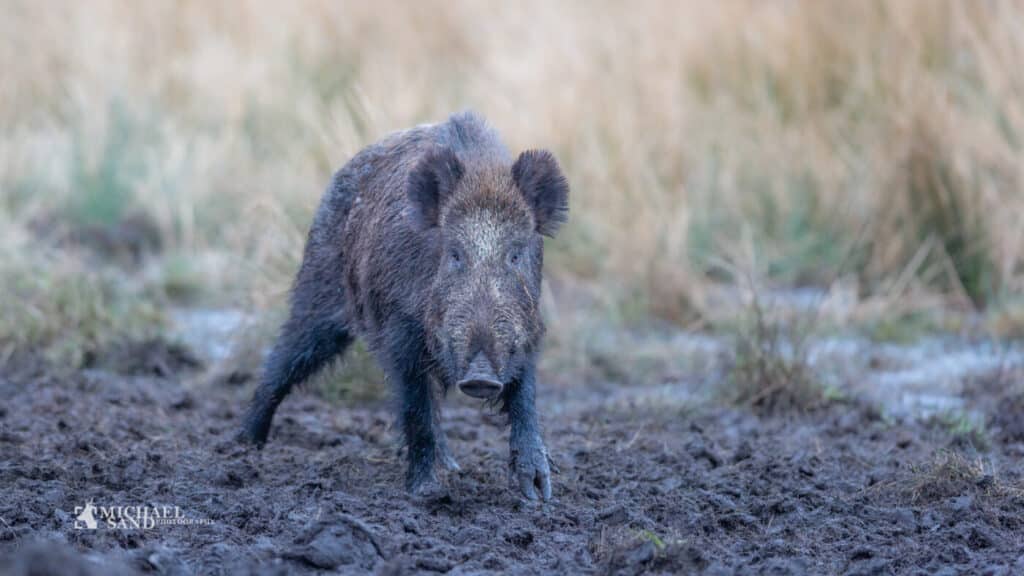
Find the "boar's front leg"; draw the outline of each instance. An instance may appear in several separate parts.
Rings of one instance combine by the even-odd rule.
[[[407,451],[408,464],[405,487],[414,495],[429,498],[440,494],[442,490],[435,473],[434,467],[438,454],[435,426],[434,396],[430,378],[424,368],[425,353],[422,326],[417,322],[403,318],[395,318],[389,322],[385,333],[386,341],[387,360],[384,364],[390,380],[396,385],[400,402],[399,411],[399,423]]]
[[[505,390],[504,407],[509,416],[510,434],[509,480],[512,489],[521,491],[524,496],[531,500],[537,500],[539,495],[545,502],[551,498],[550,467],[548,453],[541,436],[535,404],[535,369],[531,364],[520,379],[514,380]]]
[[[440,486],[434,470],[435,461],[439,455],[434,426],[433,402],[429,380],[423,376],[415,377],[407,376],[400,382],[402,401],[400,420],[408,453],[408,464],[406,480],[406,488],[415,495],[429,497],[440,491]]]

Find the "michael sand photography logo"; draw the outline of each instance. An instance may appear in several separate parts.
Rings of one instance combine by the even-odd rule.
[[[164,505],[160,506],[116,505],[111,506],[97,505],[91,499],[83,506],[75,506],[74,511],[74,529],[79,530],[96,530],[102,528],[124,530],[147,530],[165,526],[194,526],[209,525],[213,523],[211,519],[186,517],[179,506]]]

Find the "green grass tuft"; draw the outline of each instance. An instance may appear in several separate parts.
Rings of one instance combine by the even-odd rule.
[[[794,321],[785,321],[769,317],[755,296],[733,339],[733,348],[727,364],[727,373],[724,385],[719,392],[727,402],[747,406],[760,413],[771,414],[795,410],[803,411],[818,408],[841,398],[841,394],[823,384],[810,365],[805,344],[811,327],[798,326]]]
[[[0,254],[0,283],[3,287],[4,298],[0,298],[0,363],[18,354],[29,354],[43,357],[55,366],[73,369],[88,365],[99,353],[119,340],[144,338],[153,334],[163,325],[163,318],[157,305],[136,293],[116,271],[91,268],[62,253],[36,249],[30,252],[23,246],[7,245]]]
[[[104,140],[97,143],[79,129],[73,133],[70,172],[71,196],[65,211],[66,217],[74,224],[80,226],[112,226],[122,220],[135,201],[134,186],[145,174],[144,154],[147,146],[151,146],[155,135],[144,130],[143,125],[128,112],[124,105],[114,100],[109,106],[109,123],[103,136]]]

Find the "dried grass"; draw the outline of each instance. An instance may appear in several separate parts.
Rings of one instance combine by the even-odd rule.
[[[283,4],[256,0],[231,4],[94,0],[60,5],[15,1],[0,22],[0,185],[1,243],[44,213],[93,222],[115,219],[127,208],[144,210],[157,223],[168,253],[202,262],[207,292],[260,309],[281,306],[316,202],[332,171],[363,146],[389,132],[467,108],[480,110],[505,134],[512,148],[549,147],[559,156],[573,186],[571,225],[549,247],[549,276],[593,285],[619,307],[684,323],[704,314],[713,258],[753,249],[772,280],[789,285],[828,283],[846,265],[866,300],[899,307],[922,293],[939,294],[939,303],[981,306],[1024,288],[1024,232],[1017,221],[1024,210],[1022,140],[1024,132],[1024,13],[1018,3],[911,0],[896,3],[868,2],[769,1],[597,3],[353,2],[310,0]],[[44,259],[26,244],[27,260]]]

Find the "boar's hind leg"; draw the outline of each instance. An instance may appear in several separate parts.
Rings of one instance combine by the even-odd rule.
[[[336,174],[326,193],[310,230],[301,265],[295,281],[290,300],[290,314],[265,364],[262,379],[249,408],[239,439],[258,444],[265,443],[275,410],[295,385],[300,384],[342,353],[352,341],[344,315],[345,295],[340,276],[345,264],[344,243],[340,236],[354,197],[358,176],[353,168],[347,166]]]
[[[260,445],[266,441],[274,413],[279,405],[295,385],[303,382],[344,351],[352,339],[348,332],[337,322],[325,321],[310,323],[300,321],[293,315],[285,325],[266,362],[263,377],[247,413],[240,436],[243,440]]]
[[[341,258],[340,250],[325,249],[323,244],[311,243],[308,247],[292,293],[290,314],[265,364],[262,379],[246,415],[240,439],[260,445],[266,440],[275,410],[295,385],[303,382],[343,352],[352,341],[343,312],[343,292],[330,273],[339,269]]]
[[[251,443],[262,444],[266,441],[274,412],[295,385],[303,382],[334,358],[344,351],[352,339],[347,331],[337,326],[324,323],[313,325],[293,326],[288,321],[268,358],[261,383],[256,391],[244,422],[241,438]]]

